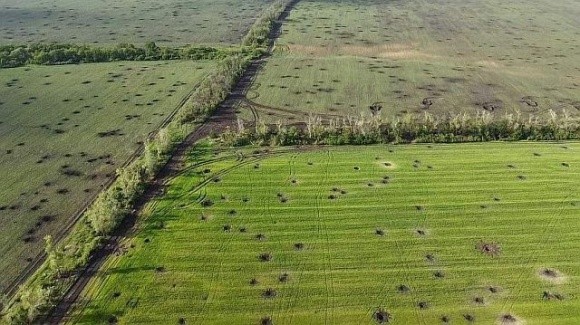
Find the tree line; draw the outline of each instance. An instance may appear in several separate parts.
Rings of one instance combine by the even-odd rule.
[[[487,111],[474,116],[466,114],[451,116],[436,116],[426,113],[422,115],[408,115],[403,118],[389,121],[376,116],[366,117],[345,117],[324,121],[319,117],[311,116],[304,125],[288,126],[280,123],[273,125],[259,123],[252,128],[247,128],[239,121],[238,129],[223,133],[220,138],[223,144],[232,146],[255,145],[360,145],[388,143],[392,144],[422,142],[427,143],[442,143],[533,140],[538,141],[554,141],[580,139],[580,119],[575,119],[563,114],[559,115],[552,111],[550,119],[534,118],[525,119],[515,113],[497,117]]]
[[[161,47],[153,42],[148,42],[142,47],[127,43],[123,43],[112,47],[96,47],[84,45],[54,43],[50,44],[10,45],[0,46],[0,68],[11,68],[23,66],[28,64],[49,65],[92,63],[120,61],[146,61],[169,60],[219,60],[234,54],[251,55],[260,55],[261,51],[256,48],[249,47],[221,48],[202,46],[168,47]]]

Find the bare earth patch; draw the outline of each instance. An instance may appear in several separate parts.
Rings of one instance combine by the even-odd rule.
[[[501,325],[521,325],[525,324],[525,321],[519,317],[511,313],[502,313],[498,318],[496,322],[496,324]]]
[[[537,273],[540,277],[542,279],[554,284],[561,284],[566,282],[567,278],[563,273],[556,269],[552,268],[541,268]]]
[[[492,242],[485,242],[481,241],[476,245],[476,249],[485,254],[494,257],[498,256],[501,252],[501,248],[498,243]]]

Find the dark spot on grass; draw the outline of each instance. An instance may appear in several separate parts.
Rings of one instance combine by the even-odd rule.
[[[439,270],[438,270],[433,273],[433,274],[435,278],[440,278],[440,279],[445,277],[445,275],[443,271]]]
[[[28,235],[24,237],[23,240],[24,243],[30,243],[34,241],[35,239],[35,237],[30,235]]]
[[[503,314],[500,318],[502,324],[510,324],[517,323],[518,321],[518,319],[514,316],[510,314]]]
[[[398,286],[397,287],[397,291],[400,293],[406,293],[410,292],[410,288],[406,285],[402,284]]]
[[[57,190],[57,194],[61,194],[63,195],[69,193],[69,190],[65,188],[62,188]]]
[[[259,282],[256,278],[252,278],[249,282],[249,283],[251,286],[255,286],[255,285],[259,284]]]
[[[543,291],[542,298],[542,299],[547,300],[564,300],[564,296],[558,293],[554,293],[549,291]]]
[[[209,207],[213,205],[214,204],[212,200],[208,199],[204,199],[204,200],[200,202],[201,206],[205,208],[205,207]]]
[[[155,268],[155,272],[158,273],[162,273],[166,272],[166,270],[164,266],[159,266]]]
[[[288,273],[285,273],[281,274],[278,278],[279,282],[284,283],[288,281],[289,281],[290,277]]]
[[[425,258],[428,262],[435,262],[435,258],[436,259],[434,255],[432,254],[427,254],[426,253]]]
[[[482,297],[475,297],[473,300],[474,303],[480,305],[484,305],[485,303],[484,298]]]
[[[228,225],[223,225],[222,228],[223,231],[226,232],[232,231],[230,230],[232,229],[231,225],[227,224]]]
[[[256,239],[262,241],[260,240],[265,240],[266,238],[267,237],[263,234],[260,233],[256,235],[255,238]]]
[[[269,316],[265,316],[261,318],[259,324],[262,325],[273,325],[273,322],[271,317]]]
[[[441,322],[445,323],[449,323],[451,320],[449,316],[445,315],[443,315],[443,317],[442,315],[440,319],[441,321]]]
[[[382,324],[389,323],[389,320],[390,322],[392,316],[391,315],[389,312],[382,308],[378,308],[373,314],[372,318],[379,324]]]
[[[560,164],[564,167],[569,167],[571,166],[567,163],[564,162]]]
[[[304,244],[300,242],[299,243],[295,243],[294,245],[294,249],[297,250],[302,250],[304,248]]]
[[[493,257],[498,256],[501,252],[501,248],[498,243],[492,242],[485,242],[481,241],[476,244],[476,249],[485,254]]]
[[[375,234],[378,236],[383,236],[385,235],[385,231],[382,229],[379,228],[375,229]]]
[[[463,316],[466,321],[470,322],[474,322],[475,320],[475,316],[474,316],[470,314],[464,314]]]
[[[427,309],[429,308],[429,304],[427,302],[423,301],[422,301],[418,303],[417,302],[417,307],[420,309],[425,310],[423,309]]]
[[[271,253],[261,253],[258,257],[258,259],[262,262],[267,262],[271,261],[273,257],[272,257]]]
[[[262,296],[264,298],[272,298],[276,297],[277,293],[275,289],[271,288],[267,288],[267,289],[263,291]]]

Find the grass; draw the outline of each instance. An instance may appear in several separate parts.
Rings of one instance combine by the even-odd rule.
[[[140,143],[166,119],[212,65],[212,62],[163,62],[147,63],[119,62],[68,66],[35,66],[3,70],[0,76],[0,167],[2,171],[0,193],[0,267],[3,271],[0,280],[0,289],[4,289],[43,248],[45,234],[57,234],[76,212],[114,176],[116,171],[139,147]]]
[[[577,324],[580,306],[575,296],[579,289],[580,265],[579,216],[580,208],[580,142],[564,143],[505,143],[277,149],[267,153],[255,149],[221,150],[199,144],[192,152],[188,167],[170,185],[164,195],[151,203],[137,233],[122,244],[124,252],[110,258],[85,291],[88,300],[70,321],[74,323],[99,323],[113,317],[126,324],[180,322],[214,324],[234,323],[239,324],[314,324],[325,323],[366,324],[390,322],[400,324],[420,323],[435,324],[444,319],[457,323],[474,320],[478,323],[510,322],[532,324]],[[201,206],[210,199],[213,205]]]
[[[0,44],[8,43],[19,44],[33,42],[63,42],[106,45],[122,43],[142,44],[149,41],[167,45],[202,44],[238,44],[253,22],[270,0],[252,0],[240,2],[228,0],[184,2],[176,0],[166,1],[161,4],[153,0],[133,1],[120,1],[110,0],[87,2],[81,2],[73,0],[9,0],[0,5]]]
[[[425,111],[437,114],[473,113],[486,110],[499,114],[520,112],[526,116],[549,116],[550,109],[560,114],[580,115],[580,70],[575,62],[580,61],[578,24],[574,17],[580,16],[580,7],[571,0],[551,1],[543,0],[502,2],[498,0],[433,2],[422,0],[387,2],[368,0],[345,0],[338,2],[305,0],[298,3],[285,24],[274,55],[263,70],[248,98],[256,103],[261,118],[267,122],[290,117],[303,120],[304,114],[343,115],[370,114],[369,106],[377,102],[383,106],[382,115],[389,118],[400,117],[407,113],[420,114]],[[247,119],[254,119],[250,112],[244,112],[242,116]]]

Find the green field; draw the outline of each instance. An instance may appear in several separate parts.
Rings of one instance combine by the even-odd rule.
[[[538,0],[526,1],[474,0],[428,1],[424,0],[394,1],[352,0],[334,1],[302,0],[293,9],[277,43],[276,54],[269,60],[248,96],[263,121],[275,121],[288,118],[303,119],[304,114],[349,115],[370,114],[368,107],[377,101],[383,106],[382,115],[389,118],[426,112],[438,115],[488,111],[496,115],[519,112],[525,116],[549,117],[551,111],[580,117],[580,57],[580,6],[573,0]],[[241,115],[248,120],[255,119],[250,111],[246,109]]]
[[[60,66],[35,66],[2,70],[0,77],[0,175],[0,235],[0,293],[44,247],[44,235],[58,233],[77,211],[115,175],[115,171],[138,149],[149,133],[156,130],[171,114],[213,64],[209,62],[119,62],[114,63]]]
[[[72,323],[98,323],[117,321],[123,324],[158,323],[225,324],[258,324],[268,316],[276,324],[373,324],[378,310],[390,313],[390,324],[438,324],[444,315],[454,323],[467,323],[469,319],[482,324],[578,324],[580,312],[578,293],[580,289],[580,143],[520,143],[410,145],[357,147],[334,147],[223,150],[201,144],[192,150],[189,165],[169,186],[164,196],[152,202],[135,236],[128,239],[92,282]]]
[[[223,0],[207,0],[185,1],[174,0],[161,2],[151,0],[131,1],[102,0],[98,1],[55,0],[6,0],[0,3],[0,43],[21,44],[31,42],[57,42],[91,44],[106,44],[131,43],[142,44],[151,40],[163,45],[205,44],[238,44],[262,10],[272,0],[247,0],[243,1]]]

